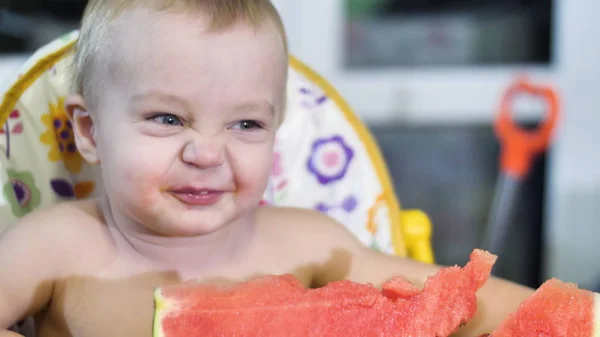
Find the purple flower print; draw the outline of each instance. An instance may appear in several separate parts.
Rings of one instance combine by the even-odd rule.
[[[353,196],[349,196],[349,197],[345,199],[341,206],[347,213],[351,212],[356,208],[357,204],[358,203],[356,198]]]
[[[325,95],[319,90],[310,89],[305,87],[303,87],[299,89],[300,93],[310,100],[310,103],[305,101],[303,104],[307,107],[309,107],[321,105],[327,101],[327,96]]]
[[[328,213],[331,208],[331,207],[323,202],[319,202],[315,207],[315,211],[316,210],[323,213]]]
[[[50,183],[52,188],[55,193],[61,197],[68,198],[74,197],[74,192],[72,184],[68,181],[64,179],[53,179]]]
[[[325,94],[322,89],[318,87],[311,84],[307,84],[306,86],[302,86],[297,90],[300,94],[300,104],[306,108],[314,108],[319,106],[327,102],[328,98]]]
[[[316,210],[323,213],[327,213],[334,209],[343,209],[346,213],[350,213],[356,209],[358,203],[357,198],[351,195],[344,199],[342,203],[336,205],[332,204],[328,204],[323,202],[318,203],[315,207],[315,211]]]
[[[354,155],[353,150],[347,146],[343,139],[339,136],[331,136],[333,137],[317,139],[313,144],[311,156],[308,160],[307,165],[308,170],[315,175],[321,184],[326,185],[342,179],[345,175]]]
[[[50,183],[52,190],[60,197],[69,199],[73,198],[80,199],[87,198],[94,191],[95,185],[93,181],[82,181],[74,183],[74,184],[69,181],[61,178],[51,179]]]

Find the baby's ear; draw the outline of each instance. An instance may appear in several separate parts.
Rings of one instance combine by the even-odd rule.
[[[97,164],[99,160],[97,153],[96,138],[95,125],[92,117],[82,96],[80,95],[72,95],[67,98],[65,102],[65,108],[72,123],[74,135],[77,148],[82,157],[90,164]]]

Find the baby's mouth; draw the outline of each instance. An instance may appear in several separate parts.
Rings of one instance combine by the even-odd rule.
[[[201,188],[187,187],[174,189],[169,191],[173,196],[181,202],[188,205],[193,206],[209,206],[217,203],[225,192],[220,190]]]

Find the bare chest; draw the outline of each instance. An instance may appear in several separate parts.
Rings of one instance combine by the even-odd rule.
[[[39,328],[39,337],[71,336],[80,337],[104,337],[108,336],[145,337],[152,337],[152,323],[154,311],[153,293],[157,286],[182,282],[190,277],[181,277],[182,273],[171,271],[130,273],[130,276],[123,276],[122,267],[117,271],[106,272],[94,276],[72,277],[56,285],[55,297],[49,310],[38,322]],[[254,268],[244,267],[237,270],[224,270],[194,277],[204,283],[223,284],[238,282],[261,275],[291,273],[300,279],[307,287],[310,283],[311,275],[302,268],[288,268],[275,265]]]
[[[84,337],[107,336],[152,336],[152,319],[154,307],[153,300],[153,290],[160,285],[173,283],[179,281],[175,273],[145,273],[126,278],[85,276],[71,278],[57,285],[54,299],[47,313],[38,321],[40,337],[69,336]]]

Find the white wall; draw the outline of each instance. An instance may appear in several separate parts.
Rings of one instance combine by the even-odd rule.
[[[598,20],[600,16],[600,1],[571,1],[557,1],[558,9],[558,42],[557,47],[559,83],[562,90],[563,104],[563,118],[551,162],[551,173],[548,198],[547,227],[547,276],[553,276],[587,285],[594,282],[600,284],[600,98],[600,42],[598,38],[600,31]]]
[[[27,55],[13,55],[9,56],[0,56],[0,88],[4,83],[6,78],[10,75],[14,74],[22,63],[27,59]]]

